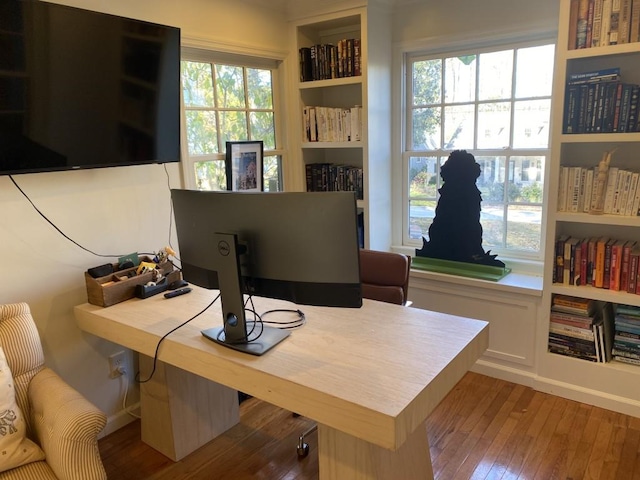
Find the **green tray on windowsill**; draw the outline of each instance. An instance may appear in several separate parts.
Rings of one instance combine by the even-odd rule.
[[[429,271],[492,281],[498,281],[511,272],[511,268],[484,265],[446,260],[434,258],[416,256],[412,258],[412,268]]]

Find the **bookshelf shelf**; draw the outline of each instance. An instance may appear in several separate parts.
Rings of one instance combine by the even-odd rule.
[[[640,306],[640,295],[633,294],[588,286],[571,286],[558,284],[554,284],[551,288],[551,292],[554,294],[568,295],[576,297],[590,298],[596,300],[618,304]]]
[[[640,220],[637,216],[603,215],[594,215],[586,213],[577,213],[557,212],[555,216],[556,222],[579,223],[602,226],[605,225],[611,225],[637,227],[640,227]]]
[[[357,85],[362,83],[362,76],[355,76],[351,77],[346,77],[333,79],[299,82],[299,89],[303,90],[320,89],[328,88],[333,87],[339,87],[347,85]]]
[[[640,243],[640,216],[607,214],[597,215],[587,213],[589,206],[576,208],[575,196],[577,190],[563,190],[567,184],[561,182],[561,171],[565,176],[567,168],[580,167],[583,171],[591,169],[595,178],[598,165],[607,152],[612,152],[608,173],[615,169],[640,173],[640,132],[636,131],[637,122],[625,132],[607,133],[564,133],[571,96],[568,82],[578,74],[620,68],[618,82],[629,84],[640,84],[640,42],[569,50],[570,36],[571,8],[577,2],[570,0],[560,0],[560,10],[552,114],[551,156],[548,182],[550,195],[547,222],[544,285],[541,322],[550,334],[551,310],[555,295],[563,295],[613,304],[640,307],[640,294],[628,293],[626,289],[614,290],[612,281],[607,289],[588,285],[571,285],[566,276],[559,278],[557,268],[559,256],[557,239],[561,236],[582,240],[605,237],[610,239]],[[552,385],[562,385],[569,397],[580,391],[596,391],[600,397],[624,398],[627,405],[636,405],[636,399],[640,397],[640,366],[627,364],[617,361],[594,362],[547,351],[550,337],[542,334],[538,348],[544,352],[540,357],[540,373]],[[573,191],[573,213],[569,208],[568,196],[561,195]],[[571,252],[569,266],[579,261]],[[620,202],[620,211],[625,212],[624,205]],[[612,347],[613,335],[610,342],[602,342]],[[633,208],[627,208],[627,212],[638,212]],[[569,341],[570,349],[578,347]],[[559,321],[555,314],[555,330]],[[585,278],[580,275],[580,282],[584,284]],[[592,278],[589,272],[587,282]]]
[[[300,148],[307,149],[327,149],[350,148],[360,149],[364,147],[364,143],[360,141],[355,141],[353,142],[303,142]]]

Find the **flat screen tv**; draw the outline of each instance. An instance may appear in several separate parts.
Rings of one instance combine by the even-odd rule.
[[[256,355],[262,354],[287,337],[288,331],[264,326],[248,329],[245,313],[245,294],[287,300],[296,304],[354,308],[362,306],[357,225],[356,199],[354,192],[216,192],[173,189],[172,196],[182,271],[185,280],[201,287],[220,290],[224,325],[203,330],[205,336],[223,345]]]
[[[180,32],[178,28],[36,0],[0,0],[0,175],[170,162],[178,162],[180,157]]]

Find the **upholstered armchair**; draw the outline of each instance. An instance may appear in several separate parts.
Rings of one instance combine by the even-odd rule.
[[[0,480],[94,480],[107,478],[98,450],[97,435],[106,425],[106,416],[50,369],[44,366],[44,354],[36,326],[26,303],[0,305]]]

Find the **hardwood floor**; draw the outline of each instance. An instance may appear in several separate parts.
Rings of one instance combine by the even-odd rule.
[[[523,386],[469,372],[429,417],[427,427],[435,478],[440,479],[556,479],[573,480],[640,479],[640,419],[538,392]],[[291,413],[255,399],[249,399],[241,404],[241,423],[179,462],[174,463],[141,442],[139,422],[135,422],[100,440],[100,451],[110,480],[235,480],[254,479],[277,480],[318,480],[317,434],[309,435],[310,451],[308,458],[298,460],[296,450],[298,435],[313,423],[305,417],[293,417]]]

